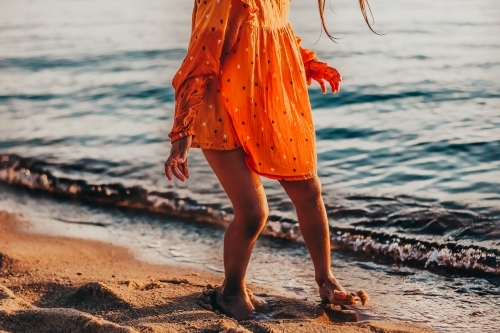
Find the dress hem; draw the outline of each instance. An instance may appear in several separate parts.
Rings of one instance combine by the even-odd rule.
[[[318,175],[314,173],[304,174],[306,175],[288,176],[282,176],[269,174],[257,171],[257,170],[247,163],[246,162],[247,167],[252,171],[259,175],[260,176],[271,179],[281,181],[294,181],[311,179],[317,176]]]
[[[281,181],[291,181],[304,180],[311,179],[317,176],[316,172],[303,175],[291,176],[283,176],[264,173],[257,170],[248,163],[245,158],[245,163],[250,170],[260,176],[270,179]],[[212,144],[203,143],[203,144],[196,142],[191,145],[191,148],[195,148],[215,150],[222,151],[228,151],[240,148],[244,148],[242,146],[238,146],[233,148],[221,147],[215,146]]]
[[[191,147],[189,148],[209,149],[211,150],[226,151],[234,150],[243,147],[240,145],[238,145],[230,147],[222,145],[218,145],[211,143],[206,143],[192,142]]]

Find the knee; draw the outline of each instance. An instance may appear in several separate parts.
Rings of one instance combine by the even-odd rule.
[[[267,203],[262,203],[256,206],[249,206],[242,210],[235,211],[235,222],[237,219],[240,228],[248,235],[253,236],[257,236],[261,231],[264,227],[267,221],[269,214],[269,209]]]
[[[315,202],[319,200],[321,201],[321,182],[320,182],[318,177],[316,175],[315,177],[307,180],[302,184],[301,183],[302,187],[301,192],[304,193],[305,198],[311,201]]]
[[[295,193],[298,193],[298,195],[295,195],[294,202],[295,206],[300,206],[304,205],[309,207],[312,205],[318,205],[323,203],[321,192],[321,184],[318,177],[315,177],[310,179],[302,181],[298,184]]]

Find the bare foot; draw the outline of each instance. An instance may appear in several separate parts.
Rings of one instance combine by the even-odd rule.
[[[238,320],[248,319],[248,318],[252,317],[255,309],[246,291],[243,291],[236,294],[229,294],[225,293],[222,285],[220,288],[216,290],[216,301],[219,306],[225,314]]]
[[[355,305],[358,301],[355,296],[351,293],[346,292],[345,290],[332,274],[325,280],[319,285],[319,293],[322,301],[333,304],[338,305]]]

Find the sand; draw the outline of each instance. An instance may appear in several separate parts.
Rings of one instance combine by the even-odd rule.
[[[9,332],[37,333],[52,332],[104,332],[108,333],[129,332],[339,332],[349,333],[354,332],[434,332],[431,328],[406,322],[346,322],[354,317],[320,307],[318,303],[282,296],[258,286],[252,286],[253,293],[267,300],[266,315],[256,320],[237,321],[222,314],[213,308],[210,297],[213,286],[221,282],[221,276],[179,267],[154,265],[138,261],[127,249],[96,241],[34,234],[26,231],[30,224],[20,216],[0,211],[0,333]]]

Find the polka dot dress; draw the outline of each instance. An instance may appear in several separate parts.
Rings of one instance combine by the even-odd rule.
[[[249,168],[265,177],[282,180],[296,180],[312,178],[316,173],[315,135],[303,64],[315,58],[314,52],[299,47],[300,39],[295,36],[288,20],[289,0],[196,0],[193,15],[193,30],[187,56],[173,80],[176,96],[176,108],[173,128],[169,136],[173,142],[187,135],[194,135],[193,146],[207,149],[228,150],[242,147],[247,154],[246,161]]]

